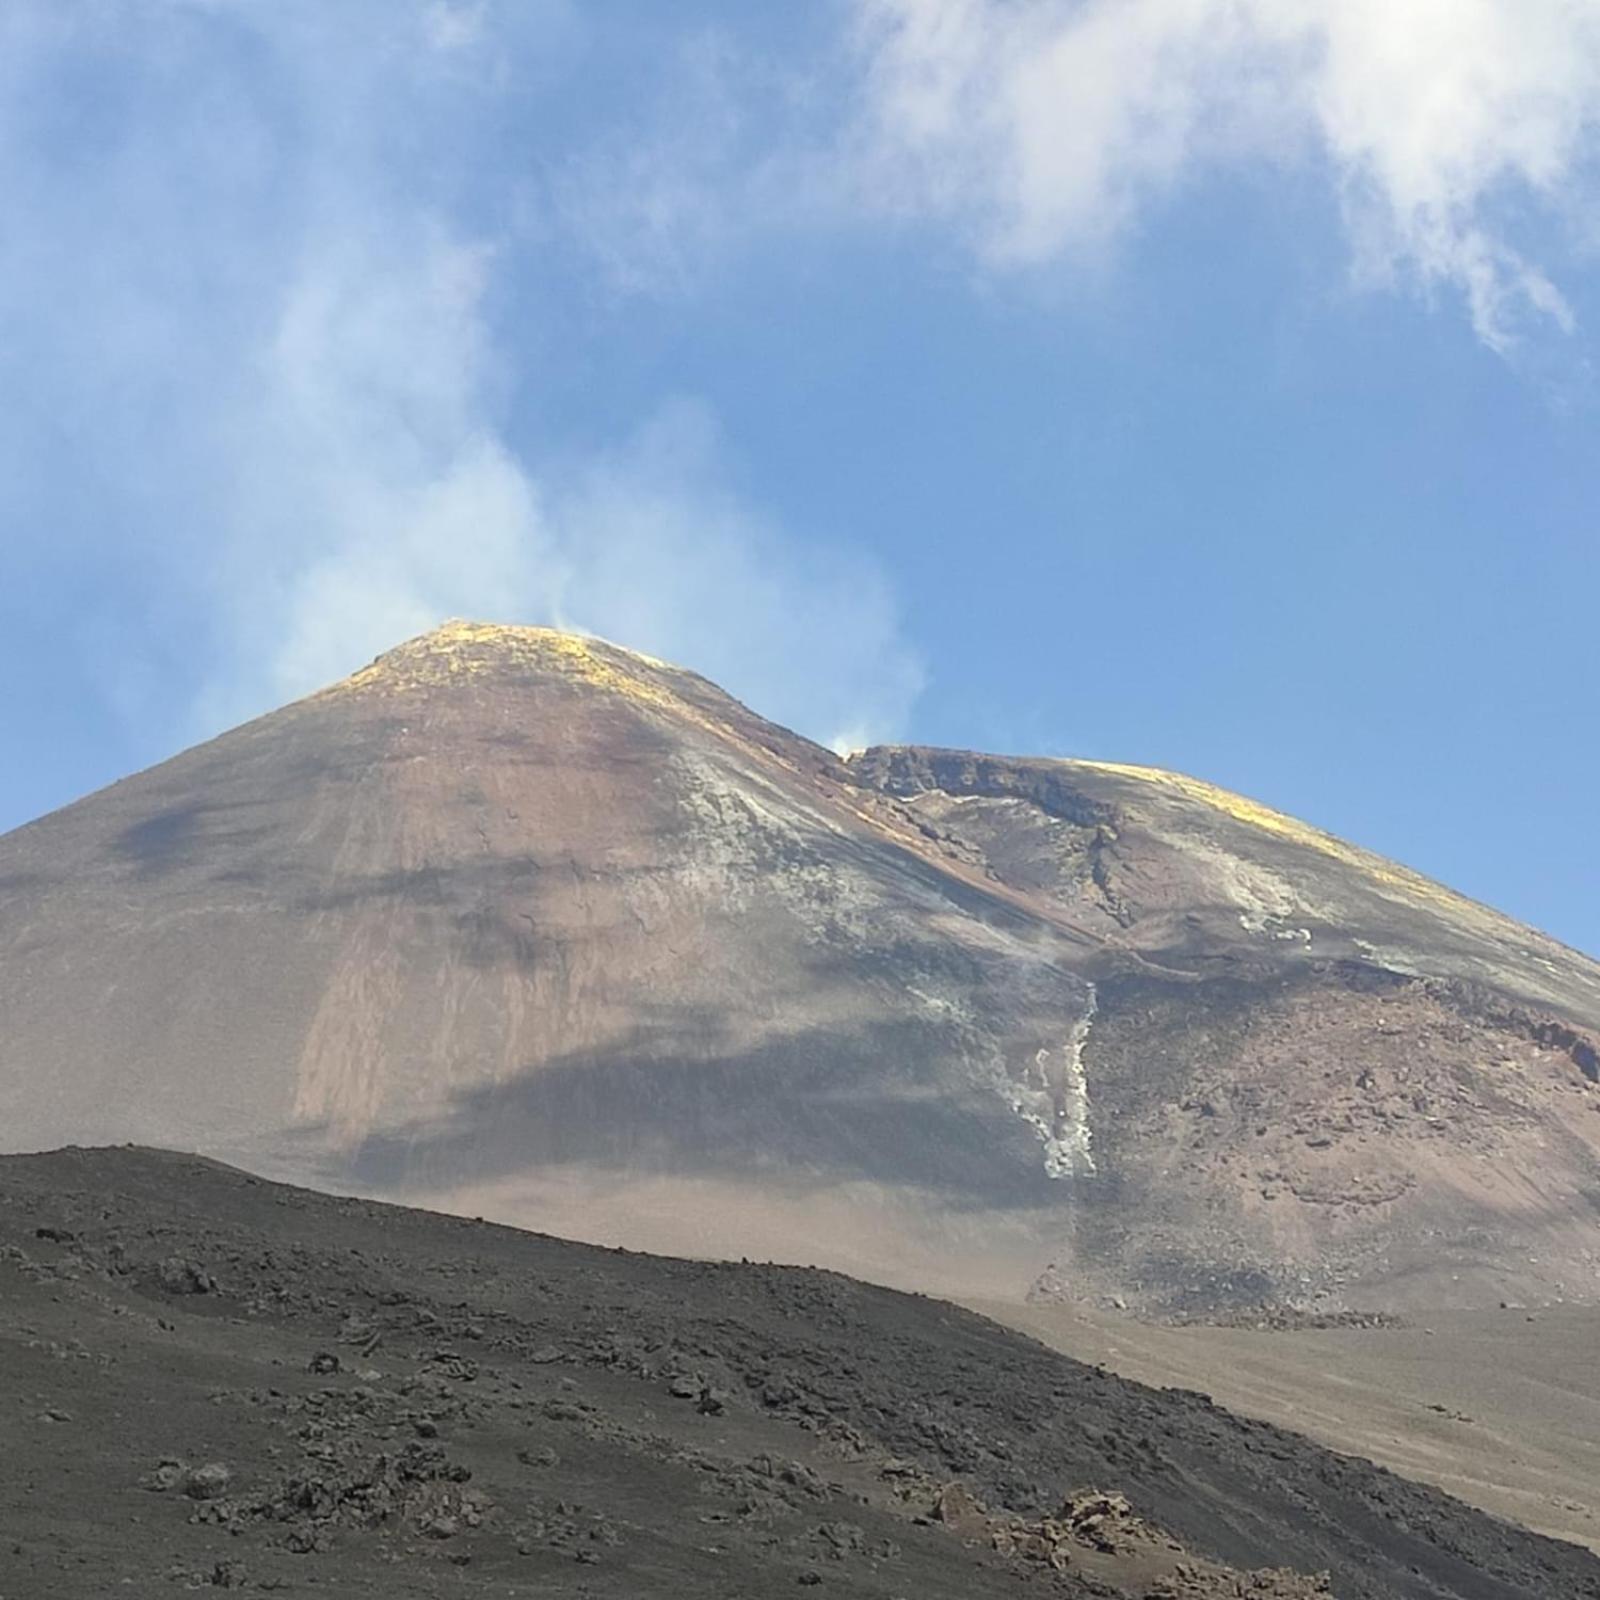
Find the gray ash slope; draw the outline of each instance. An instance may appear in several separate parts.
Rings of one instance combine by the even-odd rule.
[[[120,1148],[0,1160],[0,1348],[8,1447],[0,1456],[0,1595],[58,1600],[90,1593],[161,1595],[212,1585],[359,1596],[778,1594],[809,1582],[839,1594],[1289,1596],[1319,1592],[1281,1569],[1328,1573],[1337,1596],[1431,1600],[1596,1600],[1600,1561],[1266,1425],[1242,1422],[1191,1393],[1150,1390],[1076,1363],[955,1307],[804,1269],[689,1263],[602,1250],[468,1221],[292,1190],[194,1158]],[[1128,1499],[1104,1500],[1077,1537],[1044,1519],[1073,1490]],[[950,1527],[917,1519],[953,1480],[985,1507]]]
[[[0,839],[0,1150],[133,1141],[192,1149],[277,1177],[664,1253],[812,1262],[930,1292],[1018,1301],[1031,1289],[1197,1315],[1263,1301],[1334,1310],[1600,1300],[1600,966],[1411,872],[1234,794],[1155,769],[891,748],[845,761],[760,717],[696,675],[600,642],[546,630],[454,624],[397,648],[360,673]]]

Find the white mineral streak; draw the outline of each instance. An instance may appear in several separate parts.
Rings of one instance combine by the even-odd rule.
[[[1318,911],[1288,878],[1262,865],[1247,861],[1189,831],[1151,828],[1158,837],[1199,865],[1221,899],[1236,906],[1239,924],[1249,933],[1270,938],[1310,944],[1312,937],[1310,929],[1302,925],[1299,919],[1318,916]]]
[[[1378,944],[1359,937],[1352,937],[1350,942],[1366,962],[1398,974],[1413,977],[1425,976],[1423,969],[1414,963],[1409,955],[1396,946]]]
[[[823,854],[823,843],[840,836],[842,829],[826,814],[796,805],[792,797],[762,794],[760,783],[732,773],[712,760],[688,755],[674,757],[676,797],[690,825],[675,871],[680,881],[729,910],[745,910],[757,899],[781,902],[794,912],[811,939],[864,935],[863,916],[871,891],[859,873]],[[800,826],[781,813],[779,806],[800,818]]]
[[[1066,1137],[1058,1136],[1059,1150],[1050,1152],[1054,1157],[1065,1155],[1069,1161],[1068,1171],[1094,1172],[1095,1166],[1091,1145],[1092,1137],[1089,1118],[1089,1097],[1084,1052],[1097,1008],[1097,990],[1089,985],[1084,1014],[1075,1025],[1067,1044],[1067,1068],[1064,1086],[1062,1124]],[[1053,1177],[1063,1175],[1051,1167],[1047,1158],[1047,1167]]]
[[[1089,1113],[1088,1086],[1083,1054],[1097,1006],[1097,995],[1091,984],[1084,1013],[1075,1024],[1065,1043],[1055,1050],[1043,1046],[1036,1053],[1021,1082],[1008,1084],[1008,1101],[1015,1112],[1036,1131],[1045,1148],[1044,1167],[1050,1177],[1064,1179],[1095,1171]]]
[[[1097,1004],[1094,989],[1063,972],[1037,943],[960,912],[940,895],[903,884],[908,901],[896,905],[837,848],[844,832],[833,818],[701,755],[678,754],[673,759],[673,790],[688,826],[682,851],[670,870],[678,883],[728,911],[740,914],[782,905],[813,943],[872,951],[893,949],[903,993],[925,1020],[938,1026],[971,1077],[1034,1129],[1044,1147],[1044,1170],[1056,1179],[1094,1171],[1083,1052]],[[1081,986],[1087,994],[1063,1044],[1038,1048],[1019,1079],[1007,1066],[1006,1040],[1031,1015],[1068,1013]],[[951,940],[971,958],[971,971],[952,975],[947,958]]]

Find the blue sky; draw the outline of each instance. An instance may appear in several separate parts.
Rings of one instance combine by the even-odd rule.
[[[1587,0],[723,0],[8,0],[0,16],[0,828],[12,826],[344,672],[450,614],[578,625],[699,668],[775,717],[829,742],[893,738],[1170,765],[1247,792],[1429,872],[1593,952],[1600,951],[1596,623],[1600,610],[1600,401],[1593,370],[1600,313],[1600,10]]]

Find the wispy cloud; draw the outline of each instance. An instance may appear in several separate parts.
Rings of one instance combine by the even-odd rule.
[[[1480,339],[1504,351],[1530,326],[1571,328],[1573,313],[1558,287],[1519,242],[1519,219],[1532,207],[1563,223],[1592,198],[1600,127],[1600,11],[1588,0],[1028,0],[853,0],[864,86],[865,195],[885,208],[940,218],[962,228],[995,266],[1028,265],[1102,248],[1177,186],[1221,162],[1321,161],[1337,186],[1363,279],[1453,290],[1463,298]]]
[[[9,559],[116,564],[123,579],[94,602],[110,613],[137,594],[178,622],[186,648],[154,676],[193,695],[193,729],[211,729],[319,685],[448,615],[577,623],[700,668],[822,738],[858,723],[892,733],[917,691],[919,674],[882,578],[789,533],[727,489],[714,418],[670,400],[625,437],[555,454],[514,430],[507,406],[513,378],[527,385],[539,330],[503,320],[503,290],[525,273],[528,242],[508,221],[531,154],[508,137],[504,121],[579,23],[558,0],[358,0],[332,7],[315,0],[161,0],[122,9],[87,0],[20,0],[6,9],[0,75],[0,189],[11,224],[0,230],[0,331],[12,356],[0,419],[0,459],[12,474],[37,476],[29,498],[48,517],[74,503],[71,528],[38,524],[32,548]],[[557,314],[523,298],[518,315]]]

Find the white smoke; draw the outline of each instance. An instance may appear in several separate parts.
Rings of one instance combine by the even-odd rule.
[[[1600,8],[1588,0],[854,0],[865,82],[866,195],[891,209],[943,218],[965,229],[991,263],[1014,266],[1098,250],[1179,184],[1219,164],[1321,162],[1338,188],[1362,278],[1458,292],[1482,341],[1504,351],[1529,327],[1571,328],[1573,313],[1557,286],[1517,242],[1519,218],[1529,210],[1568,224],[1591,202],[1600,124]]]
[[[565,0],[342,0],[158,0],[115,7],[91,0],[14,0],[0,15],[0,194],[15,225],[0,231],[0,328],[13,362],[0,457],[58,509],[71,497],[43,444],[72,418],[82,520],[43,532],[25,561],[119,564],[126,594],[147,594],[182,637],[165,664],[195,699],[190,733],[213,730],[322,684],[448,616],[579,624],[718,676],[730,688],[824,739],[848,724],[894,732],[921,681],[881,575],[789,533],[726,488],[715,420],[692,404],[667,399],[619,442],[553,456],[513,432],[511,382],[537,382],[538,326],[506,325],[503,292],[527,275],[529,243],[516,225],[518,194],[533,156],[496,138],[499,114],[582,23]],[[143,678],[118,666],[114,693]]]

